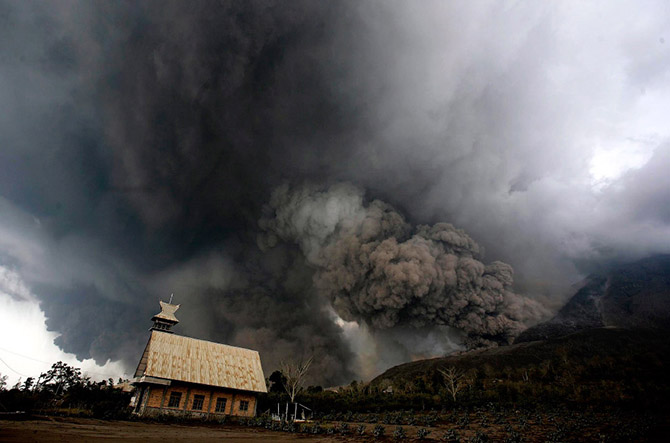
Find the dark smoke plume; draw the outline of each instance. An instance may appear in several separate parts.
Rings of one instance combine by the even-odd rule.
[[[0,270],[0,291],[12,293],[14,274],[42,309],[61,349],[103,363],[111,358],[134,368],[159,298],[174,292],[180,308],[180,333],[259,349],[266,372],[274,369],[284,354],[315,353],[317,383],[339,384],[359,374],[350,347],[388,364],[457,347],[464,339],[471,343],[504,342],[542,311],[528,298],[559,309],[563,291],[603,260],[670,251],[667,106],[667,8],[623,5],[581,6],[577,17],[570,2],[525,4],[382,1],[72,1],[0,1]],[[486,247],[487,265],[475,241],[440,220],[449,220]],[[317,188],[288,188],[273,192],[283,184],[317,183]]]
[[[0,1],[0,90],[13,92],[3,98],[8,110],[0,118],[0,269],[16,270],[40,304],[50,329],[60,334],[56,344],[80,358],[93,358],[101,364],[111,358],[134,367],[158,300],[174,292],[181,307],[179,333],[259,349],[266,372],[274,370],[281,359],[300,354],[315,354],[314,383],[335,384],[352,380],[350,352],[330,314],[313,295],[311,270],[295,248],[277,248],[270,254],[259,254],[255,242],[257,221],[272,189],[288,177],[305,178],[348,154],[345,149],[330,150],[326,139],[358,129],[348,103],[340,101],[336,79],[326,77],[336,62],[327,61],[338,28],[356,21],[347,4],[303,2],[246,1],[187,3],[171,1],[137,3],[78,2],[38,3]],[[318,144],[324,152],[316,157],[311,147]]]
[[[511,265],[498,261],[486,265],[480,261],[481,249],[465,232],[446,223],[413,227],[389,205],[379,200],[364,204],[362,191],[348,184],[340,184],[325,190],[309,187],[294,189],[284,186],[274,192],[265,217],[259,223],[267,233],[259,237],[261,247],[272,247],[280,239],[299,244],[309,264],[315,267],[314,283],[320,294],[328,300],[338,315],[345,321],[364,322],[374,329],[388,329],[404,325],[419,329],[439,325],[451,326],[466,334],[468,347],[508,343],[529,323],[537,321],[546,311],[536,302],[513,292],[513,271]]]

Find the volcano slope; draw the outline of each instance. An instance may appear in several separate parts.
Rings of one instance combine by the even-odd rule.
[[[654,329],[661,331],[670,329],[670,255],[659,255],[624,265],[618,266],[608,272],[593,274],[587,278],[577,292],[553,319],[523,331],[515,341],[516,343],[532,341],[562,336],[577,331],[601,327],[610,327]]]
[[[670,315],[670,255],[652,257],[633,263],[616,267],[607,272],[591,275],[577,292],[553,319],[529,329],[520,335],[513,345],[474,351],[440,358],[411,362],[391,368],[373,380],[370,385],[383,389],[392,386],[394,392],[418,391],[442,397],[451,403],[441,370],[452,367],[462,376],[456,402],[461,405],[474,405],[489,402],[518,405],[601,405],[641,408],[670,409],[670,384],[667,373],[670,361],[670,342],[667,338]]]

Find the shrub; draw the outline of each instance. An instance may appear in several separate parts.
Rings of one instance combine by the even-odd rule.
[[[407,437],[406,432],[402,426],[397,426],[393,434],[394,438],[398,440],[404,439]]]
[[[420,440],[422,440],[426,438],[430,433],[431,432],[424,428],[421,428],[417,430],[417,438]]]
[[[458,420],[458,425],[464,428],[468,426],[470,422],[469,416],[467,412],[466,411],[465,415]]]
[[[356,433],[361,436],[365,434],[366,426],[362,424],[358,426],[356,430]]]
[[[385,430],[384,426],[380,424],[379,424],[374,427],[373,432],[374,437],[379,438],[384,436]]]
[[[449,429],[443,434],[441,439],[444,441],[452,443],[460,443],[460,437],[458,433],[454,430],[453,429]]]

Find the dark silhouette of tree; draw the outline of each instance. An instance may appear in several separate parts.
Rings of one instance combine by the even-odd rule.
[[[24,382],[21,388],[22,391],[28,391],[32,389],[35,383],[35,379],[32,377],[28,377]]]
[[[275,370],[268,379],[270,383],[269,392],[276,393],[281,393],[285,392],[284,387],[286,383],[286,378],[280,370]]]
[[[50,370],[40,375],[41,384],[40,385],[42,389],[47,389],[53,391],[56,396],[63,393],[73,386],[81,384],[83,380],[81,375],[81,371],[79,368],[75,368],[63,362],[60,361],[53,364]]]

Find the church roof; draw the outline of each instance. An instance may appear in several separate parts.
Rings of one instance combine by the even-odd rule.
[[[149,377],[180,381],[247,391],[262,392],[267,392],[259,354],[257,351],[186,337],[164,332],[153,330],[134,377]]]

